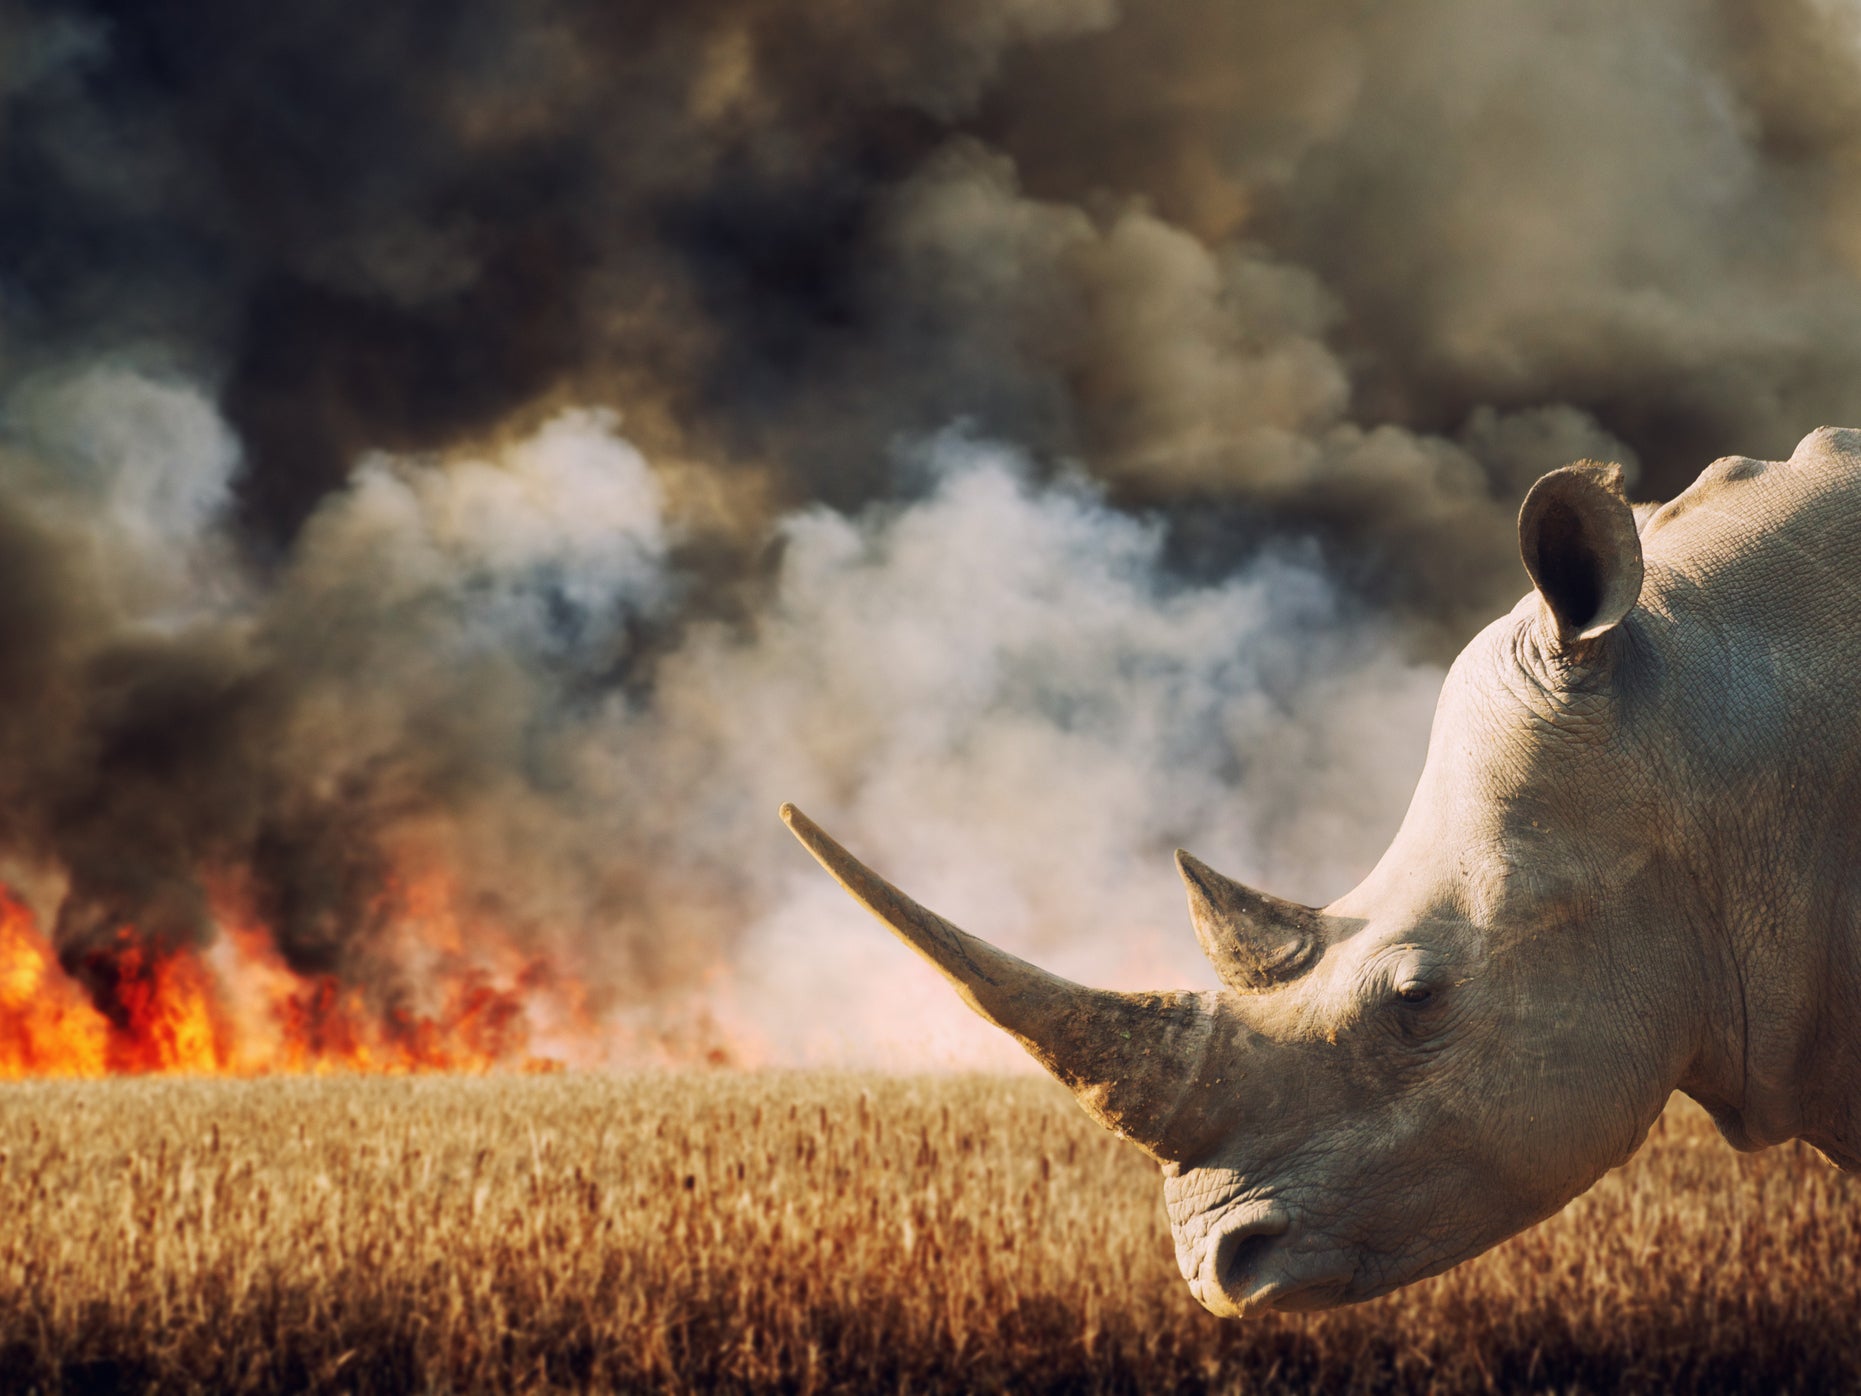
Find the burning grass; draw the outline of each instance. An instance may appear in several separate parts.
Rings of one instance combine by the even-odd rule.
[[[1459,1270],[1374,1304],[1326,1315],[1222,1324],[1197,1309],[1175,1272],[1153,1167],[1101,1131],[1045,1080],[718,1073],[637,1077],[342,1077],[29,1082],[0,1091],[0,1387],[69,1390],[990,1390],[1821,1390],[1861,1386],[1861,1180],[1845,1180],[1803,1147],[1736,1156],[1691,1105],[1671,1110],[1640,1157],[1552,1221]]]
[[[577,982],[558,980],[545,959],[522,955],[492,928],[473,923],[469,935],[443,879],[390,887],[378,908],[407,969],[434,990],[432,1003],[375,1002],[331,973],[303,974],[289,967],[270,930],[254,918],[220,909],[215,934],[204,946],[164,944],[129,927],[75,955],[77,975],[58,955],[24,902],[0,885],[0,1080],[159,1074],[218,1075],[480,1071],[492,1068],[553,1069],[561,1063],[529,1052],[532,1016],[569,1025],[582,1040],[591,1037]],[[491,965],[467,954],[468,941]]]

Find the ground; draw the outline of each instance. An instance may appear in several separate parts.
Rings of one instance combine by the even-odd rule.
[[[1639,1157],[1557,1217],[1469,1265],[1383,1300],[1330,1314],[1222,1323],[1197,1308],[1175,1270],[1154,1166],[1103,1132],[1045,1079],[705,1073],[641,1076],[447,1077],[37,1082],[0,1088],[0,1388],[7,1390],[304,1390],[1031,1391],[1826,1390],[1861,1386],[1861,1186],[1798,1145],[1741,1157],[1684,1101],[1670,1110]]]

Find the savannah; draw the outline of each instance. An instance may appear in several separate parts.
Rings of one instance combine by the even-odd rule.
[[[1638,1156],[1554,1218],[1451,1272],[1355,1309],[1223,1323],[1199,1309],[1176,1272],[1154,1166],[1085,1117],[1057,1084],[1034,1077],[690,1071],[650,1074],[172,1077],[13,1083],[0,1103],[0,1388],[46,1392],[187,1391],[1296,1392],[1836,1390],[1861,1386],[1861,1193],[1802,1144],[1745,1157],[1724,1146],[1699,1108],[1677,1097]]]

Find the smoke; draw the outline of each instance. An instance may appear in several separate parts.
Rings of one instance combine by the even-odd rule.
[[[1196,978],[1167,856],[1177,842],[1284,894],[1322,900],[1361,874],[1400,815],[1444,659],[1522,588],[1511,519],[1536,474],[1582,456],[1623,461],[1646,496],[1669,496],[1715,455],[1781,456],[1813,425],[1861,418],[1861,38],[1847,9],[1821,0],[1481,5],[1468,0],[1118,6],[1111,0],[837,6],[765,0],[626,7],[571,0],[298,6],[0,2],[0,863],[54,921],[61,954],[108,1001],[94,951],[127,927],[161,945],[210,944],[229,887],[265,922],[292,968],[334,975],[391,1007],[420,989],[396,933],[409,876],[439,868],[481,920],[584,984],[596,1020],[671,1034],[708,1017],[778,1058],[971,1047],[946,1008],[786,843],[771,810],[792,797],[948,913],[1082,978],[1154,986]]]
[[[907,961],[827,879],[762,833],[771,801],[792,795],[882,868],[911,870],[912,891],[946,913],[1076,979],[1127,988],[1214,981],[1186,929],[1171,849],[1184,843],[1214,849],[1242,874],[1324,901],[1373,861],[1412,787],[1441,672],[1406,660],[1362,618],[1349,615],[1307,545],[1272,547],[1223,580],[1200,586],[1168,578],[1162,526],[1108,508],[1097,488],[1075,479],[1037,487],[1014,452],[951,436],[924,449],[929,491],[904,509],[875,508],[854,519],[818,508],[783,521],[783,559],[754,636],[696,635],[662,676],[650,738],[629,747],[673,753],[716,783],[723,798],[673,805],[677,829],[711,829],[735,855],[756,913],[739,953],[746,1024],[778,1058],[838,1058],[850,1051],[923,1061],[927,1048],[966,1059],[993,1045],[928,970]]]
[[[75,964],[129,923],[160,944],[211,942],[213,876],[241,877],[289,965],[368,986],[390,1004],[411,991],[380,889],[401,868],[446,867],[464,904],[592,990],[594,1014],[674,1032],[681,1017],[707,1015],[743,1049],[780,1060],[974,1053],[944,1004],[900,1018],[914,975],[770,823],[781,798],[801,798],[884,864],[914,869],[925,895],[1079,976],[1114,984],[1207,979],[1185,933],[1168,851],[1183,841],[1221,848],[1236,870],[1317,899],[1367,864],[1411,783],[1440,672],[1407,659],[1325,578],[1310,544],[1274,545],[1214,583],[1172,577],[1161,522],[1114,509],[1084,476],[1042,481],[1019,452],[949,432],[895,462],[913,497],[848,514],[817,505],[780,518],[762,605],[751,621],[698,620],[658,647],[650,682],[628,681],[643,635],[677,613],[692,584],[655,472],[605,411],[564,412],[488,459],[370,458],[312,514],[278,570],[229,574],[228,436],[196,394],[127,373],[31,387],[16,418],[42,424],[37,455],[18,457],[5,501],[50,579],[37,589],[86,603],[43,626],[42,707],[12,711],[19,774],[6,791],[11,847],[61,871],[59,939]]]

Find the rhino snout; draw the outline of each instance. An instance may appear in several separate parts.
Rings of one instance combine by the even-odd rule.
[[[1293,1226],[1289,1212],[1276,1202],[1267,1201],[1230,1210],[1212,1226],[1204,1242],[1200,1267],[1191,1284],[1198,1300],[1217,1316],[1236,1317],[1260,1306],[1283,1287],[1283,1278],[1274,1262],[1276,1249]]]

